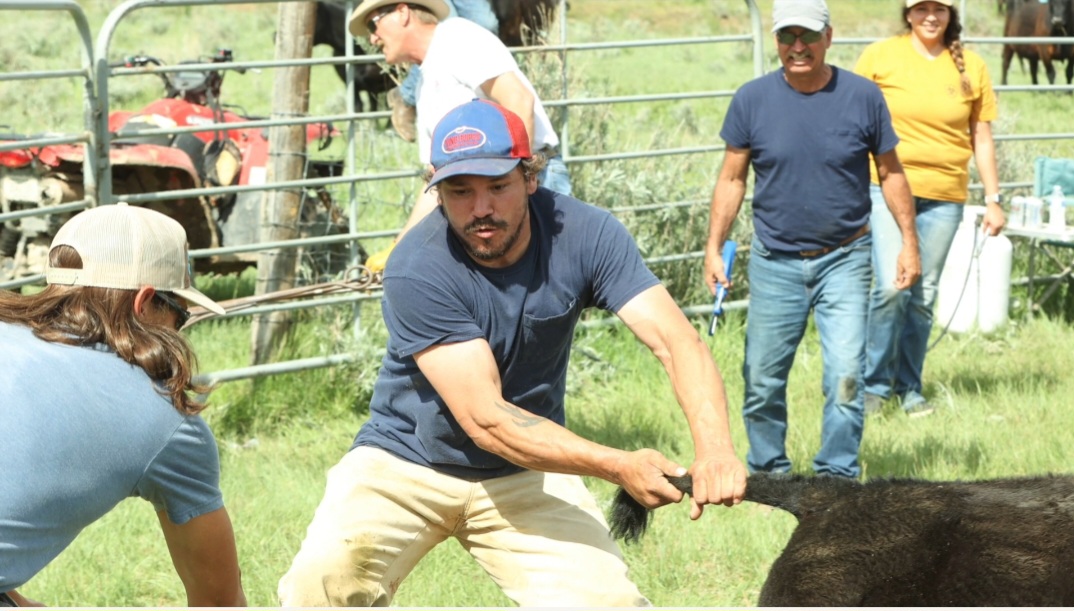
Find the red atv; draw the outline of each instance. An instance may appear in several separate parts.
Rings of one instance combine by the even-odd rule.
[[[219,69],[155,73],[164,81],[165,96],[136,111],[117,110],[109,114],[108,128],[111,133],[110,163],[112,168],[113,192],[117,195],[154,193],[210,187],[264,184],[268,157],[267,128],[242,126],[257,118],[231,111],[219,101],[223,75]],[[83,199],[83,146],[62,144],[0,152],[0,213],[52,206]],[[210,196],[182,196],[143,203],[178,220],[186,229],[192,249],[253,244],[259,240],[263,191],[251,191]],[[42,271],[43,257],[54,232],[73,212],[39,217],[26,217],[5,222],[0,229],[0,281]],[[300,222],[303,236],[346,233],[348,221],[325,188],[311,188],[304,191]],[[257,252],[216,256],[196,261],[200,270],[229,271],[256,263]],[[315,274],[338,271],[346,265],[343,245],[330,250],[327,246],[313,254]],[[326,124],[312,124],[307,127],[308,148],[324,148],[338,132]],[[307,157],[307,178],[340,175],[341,161],[312,161]],[[224,123],[228,128],[177,134],[150,134],[148,130]],[[136,55],[113,67],[141,67],[165,65],[158,58]],[[224,49],[213,56],[189,63],[227,63],[233,61],[231,50]],[[0,134],[0,142],[20,137]]]

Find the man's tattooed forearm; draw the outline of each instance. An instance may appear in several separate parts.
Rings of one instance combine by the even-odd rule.
[[[513,421],[517,426],[525,428],[537,425],[545,421],[545,418],[526,412],[511,404],[497,401],[495,404],[499,409],[509,414],[513,419]]]

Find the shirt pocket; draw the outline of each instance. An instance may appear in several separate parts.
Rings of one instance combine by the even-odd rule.
[[[825,160],[827,166],[846,169],[854,166],[867,151],[866,141],[858,130],[844,127],[832,128],[824,130],[823,140]]]
[[[556,361],[568,351],[573,336],[574,326],[577,319],[576,307],[579,302],[575,299],[561,309],[565,310],[548,316],[524,314],[522,324],[522,341],[517,352],[517,362],[522,363],[551,363]]]

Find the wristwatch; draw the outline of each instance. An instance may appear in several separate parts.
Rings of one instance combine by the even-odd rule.
[[[985,195],[984,199],[985,203],[994,203],[998,205],[1002,205],[1002,196],[999,192],[989,195]]]

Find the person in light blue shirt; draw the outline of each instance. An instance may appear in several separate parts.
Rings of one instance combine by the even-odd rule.
[[[219,314],[223,309],[191,286],[185,231],[178,222],[152,210],[119,204],[92,208],[73,217],[57,233],[50,250],[46,290],[28,297],[0,290],[0,431],[4,432],[0,460],[0,606],[24,606],[34,603],[17,592],[69,545],[81,531],[130,496],[151,502],[190,606],[246,606],[232,526],[223,503],[217,447],[213,435],[198,413],[205,407],[191,396],[194,354],[179,330],[188,318],[187,303],[194,303]]]

